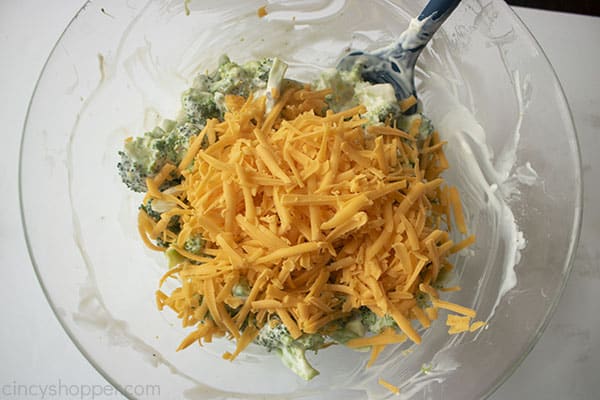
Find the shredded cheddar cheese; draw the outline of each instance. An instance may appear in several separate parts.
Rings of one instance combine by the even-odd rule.
[[[400,388],[388,382],[382,378],[379,378],[378,381],[379,384],[394,394],[398,395],[400,392]]]
[[[265,17],[268,13],[267,14],[266,6],[262,6],[258,8],[257,13],[258,17],[261,18]]]
[[[194,139],[179,166],[168,166],[149,182],[145,201],[159,199],[174,205],[157,223],[141,211],[138,223],[141,236],[150,249],[165,251],[152,242],[160,238],[169,238],[173,249],[185,258],[160,280],[175,278],[181,285],[168,294],[159,289],[155,296],[158,308],[168,307],[175,311],[185,327],[196,327],[182,342],[178,351],[195,342],[208,343],[215,337],[225,336],[237,340],[236,352],[223,355],[231,361],[255,338],[261,327],[276,315],[295,339],[305,333],[314,333],[363,306],[380,316],[389,314],[402,332],[390,328],[379,334],[350,340],[347,345],[352,348],[372,346],[370,366],[386,345],[422,341],[413,321],[428,329],[441,308],[462,314],[466,320],[449,319],[452,332],[481,328],[479,322],[469,326],[474,310],[439,299],[438,291],[432,287],[441,272],[453,268],[446,257],[474,243],[473,235],[455,245],[448,235],[453,214],[460,233],[467,231],[457,190],[446,186],[440,174],[448,165],[437,132],[424,141],[418,139],[419,119],[405,132],[392,126],[372,126],[364,130],[363,105],[337,113],[327,110],[324,98],[330,91],[312,91],[308,88],[290,87],[283,91],[273,109],[266,114],[265,98],[226,96],[227,109],[223,121],[211,120]],[[185,240],[200,234],[206,241],[202,256],[184,250]],[[176,171],[182,182],[167,193],[159,191],[162,181]],[[243,281],[252,289],[245,298],[235,297],[231,288]],[[169,232],[168,222],[174,214],[181,219],[181,232]],[[421,308],[417,296],[427,296],[433,307]],[[397,387],[380,380],[382,384],[397,394]],[[403,102],[405,109],[414,105],[414,98]]]

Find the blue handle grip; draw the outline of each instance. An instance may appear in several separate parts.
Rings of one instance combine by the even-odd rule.
[[[430,0],[418,17],[418,20],[422,20],[431,16],[433,20],[440,23],[444,21],[452,12],[456,8],[460,2],[460,0]]]

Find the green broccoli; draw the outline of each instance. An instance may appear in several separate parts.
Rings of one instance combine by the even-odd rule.
[[[370,332],[375,333],[380,333],[384,329],[388,327],[395,327],[397,326],[395,322],[391,316],[387,314],[382,317],[380,317],[369,309],[368,307],[362,306],[360,309],[360,313],[362,325]]]
[[[327,336],[337,343],[344,344],[350,340],[364,336],[366,332],[366,328],[362,323],[361,315],[359,313],[349,319],[333,321],[327,328]]]
[[[237,297],[245,298],[250,294],[251,288],[248,281],[245,277],[241,277],[238,283],[233,286],[232,290],[232,294]]]
[[[329,88],[333,89],[333,93],[327,96],[326,99],[331,109],[337,112],[346,109],[362,104],[367,108],[367,112],[361,116],[368,120],[368,124],[378,124],[384,122],[397,120],[401,115],[400,107],[395,95],[393,87],[389,84],[374,84],[363,81],[360,71],[360,66],[358,63],[356,67],[349,71],[330,70],[323,73],[315,84],[318,89],[322,89]]]
[[[164,253],[167,259],[169,269],[185,261],[186,259],[185,257],[180,254],[177,250],[172,247],[168,247],[165,251]]]
[[[153,209],[152,204],[154,200],[150,199],[144,205],[144,203],[139,206],[139,209],[143,211],[151,218],[155,221],[159,221],[161,217],[161,213],[160,212]]]
[[[274,323],[272,327],[269,323],[265,324],[254,341],[258,345],[265,347],[270,351],[280,347],[289,345],[293,340],[287,329],[283,323],[277,321],[277,323]]]
[[[367,112],[361,116],[367,119],[373,124],[384,122],[388,120],[397,120],[401,114],[400,106],[395,96],[394,88],[388,84],[372,84],[365,82],[356,83],[354,96],[359,104],[363,104],[367,109]]]
[[[422,114],[416,113],[417,114],[407,115],[409,116],[403,115],[398,119],[397,127],[402,130],[408,131],[414,120],[415,119],[422,119],[419,129],[419,138],[424,139],[433,133],[434,129],[432,121],[428,118]]]
[[[197,255],[201,255],[205,244],[205,240],[199,235],[197,235],[190,238],[188,238],[184,244],[184,250]],[[168,247],[165,253],[166,259],[167,257],[169,267],[172,267],[185,261],[186,257],[182,255],[174,248],[170,247],[170,243],[167,243],[164,247]],[[198,263],[195,261],[189,261],[192,263]]]
[[[318,334],[305,334],[295,340],[291,336],[284,324],[278,321],[272,328],[270,324],[265,324],[254,341],[259,345],[265,347],[270,351],[275,351],[281,359],[284,364],[299,376],[306,380],[313,378],[320,373],[312,367],[306,358],[306,351],[311,350],[316,351],[324,347],[324,339],[322,335]]]
[[[244,64],[243,67],[247,72],[253,76],[255,86],[256,85],[261,85],[263,84],[255,81],[267,82],[272,69],[274,65],[276,59],[268,58],[263,59],[254,61],[250,61]]]
[[[155,129],[126,143],[123,150],[118,152],[120,157],[120,161],[117,165],[122,181],[132,190],[138,192],[143,192],[147,191],[146,182],[146,178],[155,176],[166,163],[170,163],[177,165],[181,160],[189,145],[189,136],[181,135],[175,129],[168,132],[157,126]],[[179,176],[174,176],[162,185],[161,190],[179,183]]]
[[[161,214],[169,210],[174,206],[172,203],[164,201],[151,199],[140,205],[139,209],[147,214],[152,219],[157,222],[161,219]],[[170,243],[164,240],[159,236],[155,241],[156,245],[167,249],[168,254],[166,254],[169,261],[169,265],[172,266],[180,262],[175,258],[175,250],[169,253],[170,247]],[[181,221],[179,216],[177,215],[171,217],[167,225],[167,229],[177,235],[181,230]]]
[[[174,204],[166,201],[156,200],[151,199],[146,202],[147,203],[139,205],[139,209],[143,211],[150,217],[155,221],[159,221],[161,218],[161,214],[168,211],[174,207]],[[172,216],[167,225],[167,229],[174,233],[174,234],[178,234],[181,230],[181,224],[180,217],[176,215]]]
[[[336,112],[358,105],[357,100],[354,95],[355,93],[355,87],[362,79],[359,68],[354,68],[350,71],[342,71],[335,69],[324,71],[313,85],[319,90],[329,88],[333,89],[333,93],[326,96],[326,100],[330,108]]]
[[[151,131],[126,143],[123,150],[118,152],[120,159],[117,166],[120,176],[127,187],[136,192],[147,192],[146,178],[155,176],[166,163],[178,164],[189,147],[191,137],[197,135],[204,127],[208,119],[215,118],[222,119],[225,111],[224,99],[226,94],[234,94],[246,97],[252,92],[265,91],[273,64],[273,59],[267,58],[257,61],[252,61],[242,65],[233,62],[225,56],[220,60],[217,70],[207,75],[203,73],[195,77],[192,87],[184,92],[181,97],[182,109],[177,121],[163,120],[163,127],[157,127]],[[163,190],[178,183],[181,178],[174,176],[159,189]],[[282,69],[278,67],[276,72]]]
[[[177,134],[177,136],[186,138],[188,139],[195,135],[199,134],[202,129],[202,127],[198,125],[194,124],[190,122],[185,122],[185,123],[178,125],[177,124],[174,128]]]
[[[269,57],[259,61],[251,61],[241,65],[231,61],[227,56],[222,56],[219,62],[219,66],[212,74],[208,75],[208,80],[204,80],[207,85],[210,93],[231,94],[247,97],[251,92],[265,88],[269,74],[273,61]]]
[[[182,108],[186,119],[190,122],[201,126],[205,126],[207,120],[213,118],[222,119],[223,113],[216,103],[214,93],[198,90],[200,89],[191,88],[182,93]]]
[[[199,235],[195,235],[189,238],[188,238],[184,244],[184,250],[185,250],[193,254],[198,255],[202,254],[202,250],[203,250],[206,242],[204,238],[203,238]]]

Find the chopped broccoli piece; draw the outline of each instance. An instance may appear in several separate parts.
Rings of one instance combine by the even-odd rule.
[[[184,244],[184,250],[197,255],[201,254],[204,247],[205,241],[201,236],[193,236],[187,240]],[[180,254],[174,247],[169,247],[165,252],[165,256],[167,257],[169,267],[172,267],[186,260],[186,257]],[[190,261],[193,263],[198,263],[194,261]],[[176,221],[179,222],[179,220]]]
[[[155,221],[159,221],[161,217],[161,213],[157,211],[152,208],[152,204],[153,200],[151,199],[144,204],[139,205],[139,209],[144,211],[147,215]]]
[[[389,84],[373,84],[362,82],[355,85],[355,96],[359,104],[363,104],[367,109],[367,112],[361,116],[367,118],[371,123],[375,124],[383,122],[387,120],[395,120],[399,117],[401,113],[399,105],[396,99],[393,87]]]
[[[265,347],[269,350],[272,350],[276,348],[289,345],[293,340],[284,324],[279,322],[272,326],[268,323],[264,325],[259,332],[258,336],[255,338],[254,342],[259,345]]]
[[[306,349],[293,343],[292,345],[281,347],[276,349],[277,354],[279,355],[283,363],[295,373],[302,378],[309,381],[320,373],[310,365],[305,355]]]
[[[187,122],[175,127],[176,130],[178,135],[184,137],[189,138],[196,135],[200,132],[202,128],[199,126],[189,122]]]
[[[423,292],[418,292],[415,297],[418,306],[423,309],[432,305],[429,297],[429,295]]]
[[[171,163],[177,165],[181,160],[189,145],[189,137],[179,135],[176,130],[168,132],[157,126],[155,129],[126,143],[123,150],[118,153],[121,159],[117,166],[118,170],[123,182],[132,190],[138,192],[145,192],[147,189],[145,180],[146,178],[155,176],[166,163]],[[179,177],[174,176],[163,185],[163,189],[174,185],[179,182]]]
[[[326,99],[331,109],[337,112],[346,109],[362,104],[367,108],[367,112],[362,115],[362,117],[368,119],[370,124],[378,124],[390,120],[392,121],[398,119],[401,115],[401,111],[392,86],[386,83],[378,84],[363,81],[360,71],[360,64],[351,70],[347,71],[332,70],[324,72],[315,84],[318,89],[333,88],[333,93],[327,96]]]
[[[196,235],[187,239],[184,244],[184,250],[185,250],[193,254],[199,255],[202,254],[202,250],[203,250],[205,245],[205,241],[200,235]]]
[[[161,214],[169,210],[175,205],[169,202],[158,200],[149,199],[146,203],[140,205],[139,209],[143,211],[151,218],[155,221],[159,221],[161,218]],[[171,217],[167,225],[167,229],[176,234],[180,233],[181,228],[181,224],[180,217],[177,215]],[[156,239],[156,243],[158,246],[167,248],[171,245],[160,237]],[[170,257],[167,255],[168,259]]]
[[[283,323],[278,322],[272,326],[268,323],[261,329],[256,339],[254,340],[256,344],[266,347],[270,351],[275,350],[281,359],[283,363],[295,373],[304,379],[308,381],[320,373],[312,367],[306,358],[306,351],[311,350],[316,351],[324,346],[324,339],[322,335],[318,334],[303,334],[299,339],[294,340]]]
[[[241,277],[238,283],[233,286],[232,290],[232,294],[237,297],[239,297],[246,298],[250,293],[251,289],[249,283],[245,277]]]
[[[354,68],[350,71],[342,71],[335,69],[328,70],[322,73],[319,78],[314,84],[318,90],[329,88],[333,90],[332,94],[326,96],[326,100],[330,108],[336,112],[358,105],[354,96],[354,89],[356,84],[363,81],[362,79],[359,68]]]
[[[160,237],[158,237],[155,241],[156,245],[160,247],[162,247],[166,249],[170,246],[170,243],[166,241],[165,241]]]
[[[419,129],[419,135],[420,139],[424,139],[431,135],[434,129],[433,124],[429,118],[419,113],[408,115],[409,116],[402,115],[398,120],[397,127],[402,130],[408,131],[414,120],[415,119],[422,119]]]
[[[273,59],[267,58],[240,65],[223,56],[217,69],[209,75],[201,74],[195,77],[192,87],[183,93],[181,98],[182,110],[177,121],[164,120],[161,127],[157,127],[153,130],[126,143],[123,150],[118,152],[120,159],[117,166],[122,180],[131,190],[138,192],[147,192],[146,178],[155,176],[166,163],[178,164],[189,147],[190,138],[198,133],[205,125],[207,120],[213,118],[222,119],[225,111],[224,99],[226,94],[234,94],[246,97],[253,91],[265,90],[273,64]],[[165,189],[178,183],[181,177],[175,177],[166,181],[161,189]]]
[[[222,56],[219,62],[218,68],[211,74],[198,76],[195,80],[195,86],[210,93],[232,94],[247,97],[251,92],[265,88],[273,60],[269,58],[257,61],[251,61],[241,65],[232,61],[226,56]]]
[[[365,336],[366,330],[362,323],[361,315],[359,314],[349,319],[334,321],[327,326],[327,336],[337,343],[344,344],[350,340]]]
[[[204,126],[207,120],[213,118],[222,118],[223,115],[216,102],[214,94],[209,92],[199,90],[191,87],[182,94],[182,105],[185,116],[189,122],[199,125]]]
[[[277,58],[266,58],[254,61],[250,61],[244,64],[244,69],[250,73],[254,78],[256,80],[264,82],[268,81],[272,69],[276,69],[275,64]]]
[[[421,373],[422,373],[426,375],[431,373],[433,369],[433,366],[430,364],[422,364],[421,369]]]
[[[185,257],[184,257],[177,252],[174,248],[170,247],[164,253],[167,259],[169,268],[171,268],[185,261]]]
[[[294,341],[294,344],[296,344],[307,350],[311,350],[316,351],[324,347],[325,339],[321,334],[316,333],[314,334],[304,334]]]
[[[361,317],[361,321],[364,327],[370,332],[375,333],[379,333],[384,329],[388,327],[396,327],[396,323],[391,316],[387,314],[382,317],[380,317],[368,308],[364,306],[360,308]]]

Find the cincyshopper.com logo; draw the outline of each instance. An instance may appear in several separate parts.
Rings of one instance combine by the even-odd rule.
[[[7,384],[3,384],[0,389],[0,399],[78,399],[83,400],[98,399],[113,396],[117,397],[121,394],[117,389],[110,385],[68,384],[59,379],[57,383],[47,384],[22,384],[15,381]],[[136,385],[125,385],[123,388],[125,392],[137,398],[160,398],[160,385],[153,385],[149,384],[143,385],[140,384]]]

